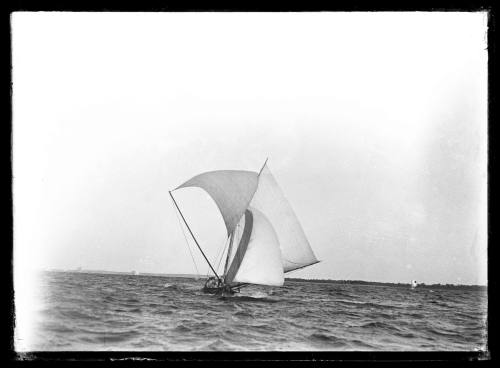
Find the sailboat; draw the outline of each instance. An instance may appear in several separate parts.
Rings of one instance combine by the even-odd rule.
[[[412,280],[411,283],[411,289],[415,289],[417,286],[418,285],[416,280]]]
[[[193,177],[177,187],[174,191],[189,187],[197,187],[206,191],[216,204],[223,218],[227,232],[226,244],[229,240],[223,273],[219,275],[210,262],[190,228],[171,191],[169,193],[175,206],[195,243],[214,275],[207,279],[203,288],[205,292],[224,295],[238,293],[243,286],[252,285],[283,286],[285,273],[311,266],[319,262],[315,255],[293,210],[268,167],[267,159],[259,172],[236,170],[221,170],[205,172]]]

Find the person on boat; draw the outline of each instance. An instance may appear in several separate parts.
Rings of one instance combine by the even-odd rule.
[[[211,277],[207,280],[206,285],[206,287],[209,288],[216,288],[217,286],[217,282],[215,278],[216,277]]]

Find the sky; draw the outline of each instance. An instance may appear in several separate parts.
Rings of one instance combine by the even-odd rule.
[[[207,273],[208,268],[192,242],[187,245],[168,192],[190,178],[205,171],[228,169],[259,171],[265,159],[298,217],[320,263],[288,275],[292,277],[428,283],[487,284],[487,13],[382,13],[31,13],[19,12],[12,14],[14,263],[15,288],[38,268],[83,269],[164,273]],[[199,188],[189,188],[172,192],[204,250],[215,265],[227,238],[223,220],[211,198]]]

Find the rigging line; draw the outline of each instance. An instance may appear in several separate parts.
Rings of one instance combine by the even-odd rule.
[[[226,246],[227,240],[227,238],[222,249],[222,254],[220,253],[221,248],[219,248],[217,255],[214,260],[214,264],[216,264],[218,259],[219,261],[217,265],[215,269],[217,270],[215,271],[219,271],[219,266],[220,264],[219,256],[221,257],[220,260],[221,258],[222,260],[222,256],[223,252],[224,252]]]
[[[268,160],[268,157],[266,157],[266,159],[259,172],[258,176],[260,176],[260,175],[266,164]]]
[[[200,246],[183,215],[178,206],[170,190],[169,192],[170,196],[177,209],[190,233],[198,248],[206,261],[210,267],[210,268],[219,282],[221,281],[219,276],[213,268],[207,257]]]
[[[218,260],[220,255],[221,247],[219,247],[218,252],[214,260],[214,264],[217,263]],[[224,242],[224,247],[223,245],[222,250],[226,249],[225,248],[225,243],[227,242]]]
[[[232,240],[230,236],[230,244],[233,243],[233,245],[229,247],[228,252],[226,258],[226,264],[225,271],[226,273],[229,269],[232,262],[228,262],[230,261],[231,254],[235,254],[236,251],[233,251],[235,248],[235,239],[240,239],[239,236],[240,223],[238,223],[233,231],[232,238]],[[237,244],[236,244],[237,247],[239,245]],[[234,256],[233,259],[234,261]]]
[[[216,270],[219,270],[220,265],[223,258],[224,251],[226,250],[228,244],[228,240],[229,238],[230,240],[229,236],[227,240],[226,238],[226,242],[224,243],[224,247],[221,254],[220,253],[220,257]]]
[[[186,236],[185,231],[182,225],[181,220],[178,213],[177,212],[174,207],[172,207],[175,213],[177,218],[186,243],[194,265],[196,270],[196,274],[199,275],[199,271],[190,247]],[[173,202],[172,205],[173,206]]]
[[[219,262],[220,263],[221,263],[224,257],[224,252],[226,252],[226,248],[228,252],[229,251],[230,239],[230,237],[228,237],[226,242],[225,247],[222,254],[221,253],[221,258]]]
[[[229,241],[224,268],[224,274],[227,274],[227,272],[229,264],[229,260],[232,250],[234,241],[235,231],[233,231],[230,236]]]
[[[187,238],[184,227],[183,228],[182,223],[179,215],[176,210],[175,212],[175,207],[173,207],[175,213],[182,231],[183,235],[189,251],[190,255],[195,267],[197,275],[201,275],[199,271],[195,260],[192,252],[191,247]],[[210,272],[210,268],[208,266],[207,271],[207,278]]]

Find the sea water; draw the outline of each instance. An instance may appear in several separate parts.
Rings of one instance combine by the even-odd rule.
[[[486,338],[487,294],[485,290],[419,289],[380,286],[286,281],[284,287],[269,287],[251,286],[243,288],[241,293],[231,297],[221,297],[201,292],[204,280],[140,275],[81,273],[75,272],[44,272],[41,277],[37,310],[32,326],[33,338],[30,350],[42,351],[123,350],[131,351],[254,350],[301,350],[430,351],[485,350]]]

